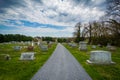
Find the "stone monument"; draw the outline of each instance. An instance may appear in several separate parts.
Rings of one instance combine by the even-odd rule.
[[[114,64],[114,62],[112,62],[111,57],[111,53],[108,51],[97,50],[95,51],[91,51],[90,54],[90,59],[86,61],[89,63],[94,64]]]
[[[32,42],[31,46],[34,46],[34,42]]]
[[[73,47],[77,47],[78,46],[74,43],[72,43],[71,46],[71,47],[75,48]]]
[[[22,47],[20,46],[14,46],[14,50],[16,51],[20,51]]]
[[[10,60],[11,58],[9,54],[0,54],[0,60]]]
[[[26,48],[30,51],[33,51],[34,47],[33,46],[29,46]]]
[[[43,51],[48,51],[48,47],[49,46],[45,45],[40,44],[40,49]]]
[[[79,50],[83,51],[87,50],[87,42],[85,42],[81,41],[79,44]]]
[[[34,60],[36,58],[34,56],[34,52],[24,52],[26,53],[21,53],[20,60]]]
[[[92,45],[92,49],[96,49],[96,46],[94,45]]]

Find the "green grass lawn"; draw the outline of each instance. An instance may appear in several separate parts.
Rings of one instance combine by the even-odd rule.
[[[39,48],[38,46],[35,46],[34,52],[36,52],[35,55],[35,60],[31,61],[23,61],[19,60],[20,56],[22,52],[28,52],[27,50],[23,48],[21,51],[15,51],[13,50],[13,46],[18,45],[16,44],[0,44],[0,57],[2,53],[3,54],[9,54],[11,56],[11,60],[8,61],[3,59],[0,59],[0,80],[30,80],[31,77],[36,73],[38,69],[42,67],[42,66],[48,59],[53,52],[56,46],[56,44],[54,44],[49,48],[47,52],[42,52]]]
[[[82,51],[78,50],[78,46],[77,48],[72,48],[66,44],[63,45],[72,53],[72,54],[78,61],[85,69],[92,78],[94,80],[120,80],[120,48],[117,48],[117,50],[112,52],[112,60],[117,63],[114,65],[92,65],[87,63],[86,60],[88,60],[90,56],[90,51],[93,50],[107,50],[105,47],[101,48],[97,47],[96,49],[91,49],[90,47],[92,46],[88,46],[88,51]]]

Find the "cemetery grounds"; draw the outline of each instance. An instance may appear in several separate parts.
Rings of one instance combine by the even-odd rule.
[[[120,80],[120,46],[119,48],[118,46],[116,51],[109,51],[113,54],[111,54],[112,58],[112,61],[115,62],[116,62],[116,64],[108,65],[97,65],[89,64],[85,61],[88,60],[90,57],[90,51],[97,50],[104,50],[108,51],[106,47],[105,46],[103,47],[102,48],[97,46],[96,49],[92,49],[92,46],[88,45],[88,50],[86,51],[80,51],[78,48],[78,44],[77,47],[73,48],[68,45],[69,44],[64,44],[64,45],[72,54],[78,61],[85,69],[88,74],[90,75],[93,80]]]
[[[53,44],[51,48],[49,48],[47,52],[42,52],[36,44],[34,51],[35,53],[36,51],[35,56],[35,60],[31,61],[20,61],[19,59],[22,52],[26,52],[27,50],[23,48],[22,50],[18,51],[14,51],[13,46],[22,46],[24,45],[16,44],[0,44],[0,55],[3,54],[9,54],[11,56],[11,60],[6,61],[8,60],[1,59],[2,57],[1,55],[0,58],[0,80],[30,80],[32,76],[36,73],[38,69],[42,67],[43,65],[48,59],[54,50],[56,46],[56,44]],[[112,61],[116,62],[116,64],[114,65],[92,65],[87,63],[86,60],[88,60],[90,56],[90,54],[89,54],[91,50],[107,50],[106,47],[101,48],[99,47],[95,48],[97,49],[92,49],[90,45],[88,46],[88,50],[86,51],[81,51],[78,49],[78,45],[76,48],[71,48],[73,47],[68,46],[68,44],[64,44],[64,45],[72,54],[85,69],[91,77],[94,80],[120,80],[120,52],[120,48],[116,48],[118,49],[116,51],[112,51]]]
[[[34,51],[29,51],[25,48],[21,48],[23,49],[19,51],[16,51],[12,48],[15,46],[26,46],[28,45],[16,44],[7,44],[1,43],[0,46],[0,80],[30,80],[32,76],[36,73],[38,69],[42,67],[42,66],[48,59],[54,50],[56,46],[56,44],[52,44],[52,46],[47,50],[49,51],[43,52],[42,52],[39,47],[40,46],[35,45]],[[30,61],[25,61],[19,60],[22,52],[35,52],[35,59]],[[9,54],[11,58],[11,60],[5,60],[3,55],[5,54]]]

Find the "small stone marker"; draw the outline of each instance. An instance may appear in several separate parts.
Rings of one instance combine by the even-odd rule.
[[[112,46],[108,43],[106,47],[107,49],[111,51],[115,51],[116,49],[116,47],[114,46]]]
[[[103,47],[103,45],[99,44],[98,43],[98,47]]]
[[[76,47],[77,46],[74,42],[73,44],[72,42],[71,47]]]
[[[28,46],[28,48],[26,48],[30,51],[33,51],[34,47],[32,46]]]
[[[92,45],[92,49],[96,49],[96,46],[94,45]]]
[[[23,46],[23,48],[28,48],[28,46]]]
[[[112,46],[108,43],[106,47],[109,48]]]
[[[11,59],[10,55],[6,54],[8,55],[5,55],[5,60],[10,60]]]
[[[69,46],[73,45],[71,44],[73,43],[68,43]]]
[[[40,41],[39,42],[38,40],[37,45],[40,45]]]
[[[79,49],[83,51],[87,50],[87,42],[85,42],[81,41],[79,44]]]
[[[20,46],[14,46],[14,50],[16,51],[20,51],[22,47]]]
[[[31,45],[34,46],[34,42],[33,41]]]
[[[86,61],[89,63],[94,64],[114,64],[114,62],[112,62],[111,57],[111,53],[108,51],[96,50],[98,51],[91,51],[90,54],[90,59]]]
[[[40,49],[43,51],[48,51],[48,47],[49,46],[45,45],[40,44]]]
[[[34,56],[34,52],[24,52],[26,53],[21,53],[20,60],[34,60],[36,58]]]
[[[9,54],[0,54],[0,60],[10,60],[11,58]]]

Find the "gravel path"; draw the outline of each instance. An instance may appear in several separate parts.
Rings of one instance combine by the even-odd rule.
[[[43,67],[39,70],[38,71],[32,78],[31,80],[92,80],[91,78],[86,72],[83,68],[71,54],[65,47],[60,44],[58,44],[54,52],[47,62],[45,63]]]

